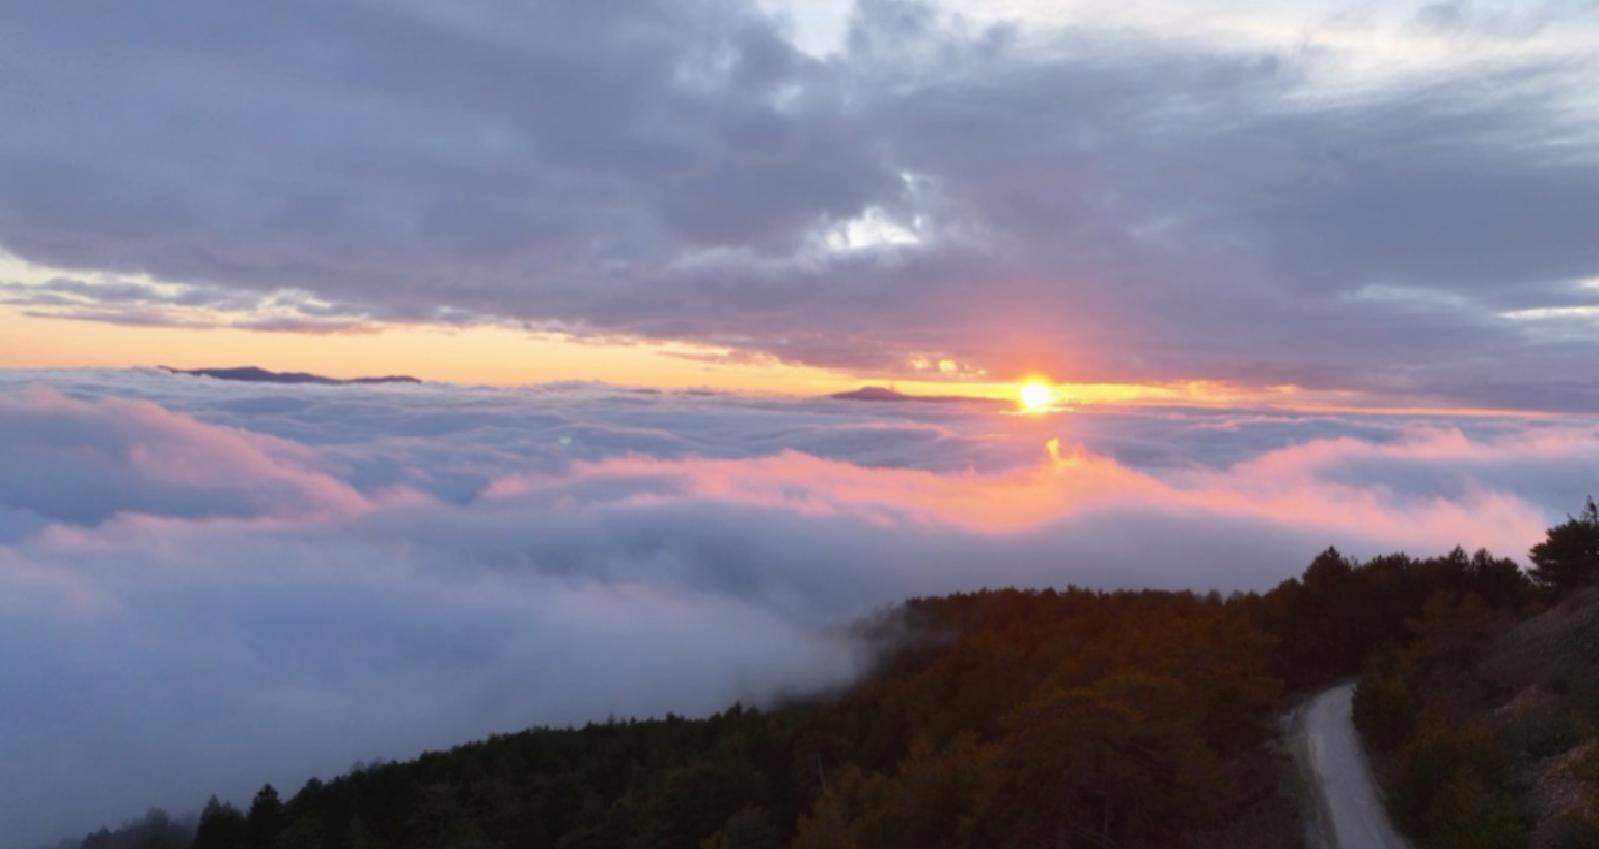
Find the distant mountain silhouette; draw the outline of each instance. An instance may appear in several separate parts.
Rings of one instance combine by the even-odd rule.
[[[970,396],[942,395],[912,395],[903,393],[891,388],[875,386],[866,386],[858,389],[836,393],[827,397],[838,399],[883,402],[936,402],[945,403],[981,400]]]
[[[419,379],[405,375],[397,375],[338,379],[305,372],[276,372],[252,366],[219,368],[183,369],[161,366],[162,369],[170,373],[246,382],[304,384],[367,384],[390,383],[421,383]]]

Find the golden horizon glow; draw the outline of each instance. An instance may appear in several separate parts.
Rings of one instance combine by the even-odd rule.
[[[756,394],[823,395],[870,386],[890,387],[908,395],[953,396],[1013,403],[1020,412],[1034,413],[1063,406],[1124,405],[1226,406],[1327,411],[1540,415],[1535,411],[1386,404],[1356,392],[1306,389],[1291,385],[1252,387],[1207,380],[1185,380],[1160,383],[1052,382],[1033,375],[1017,382],[949,375],[921,377],[800,365],[720,346],[536,332],[502,325],[460,327],[417,324],[385,324],[363,334],[317,334],[274,332],[227,326],[133,326],[33,315],[20,308],[0,306],[0,368],[125,368],[164,365],[180,368],[255,366],[280,371],[308,371],[339,378],[405,373],[424,380],[511,386],[560,381],[597,381],[621,386],[672,389],[698,388]]]
[[[45,368],[120,368],[166,366],[185,368],[256,366],[277,371],[305,371],[341,378],[405,373],[423,380],[492,385],[519,385],[559,381],[591,380],[624,386],[669,389],[704,388],[726,391],[795,395],[829,394],[869,386],[887,386],[909,395],[955,396],[999,401],[1016,398],[1017,383],[948,375],[928,376],[858,372],[783,362],[776,358],[710,345],[537,332],[503,325],[453,326],[391,323],[363,333],[289,333],[217,325],[197,326],[127,325],[30,314],[22,308],[0,306],[0,367]],[[1086,404],[1216,403],[1229,394],[1218,385],[1195,382],[1165,385],[1106,383],[1054,384],[1055,397]]]

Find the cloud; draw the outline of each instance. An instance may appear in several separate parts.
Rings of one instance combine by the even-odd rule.
[[[38,283],[0,282],[0,304],[22,307],[29,318],[83,321],[142,327],[172,327],[210,329],[229,327],[265,332],[309,334],[363,334],[380,332],[386,325],[368,321],[362,312],[348,305],[325,302],[305,292],[288,290],[267,293],[235,291],[212,285],[158,284],[112,276],[91,281],[56,276]],[[441,311],[431,319],[439,323],[467,323],[472,318]]]
[[[499,730],[672,710],[692,714],[847,683],[869,659],[843,626],[905,596],[1014,584],[1261,589],[1297,572],[1326,544],[1364,556],[1400,547],[1427,554],[1459,543],[1517,556],[1599,478],[1599,425],[1584,417],[1390,416],[1273,411],[1097,408],[1037,419],[971,406],[629,391],[589,383],[500,389],[446,385],[295,387],[205,381],[152,371],[0,372],[0,594],[0,796],[0,817],[24,845],[115,820],[153,803],[188,809],[214,791],[241,800],[263,779],[285,786],[377,756],[400,757]]]
[[[993,21],[922,3],[864,0],[841,22],[838,49],[821,55],[795,47],[785,20],[746,3],[631,1],[601,13],[570,4],[322,5],[314,18],[240,4],[176,2],[86,15],[60,4],[15,5],[0,14],[7,39],[0,72],[30,84],[0,89],[0,107],[31,119],[0,141],[0,247],[43,265],[134,274],[257,297],[283,288],[313,293],[358,321],[528,321],[577,333],[707,341],[793,361],[904,375],[915,358],[947,359],[1003,377],[1031,369],[1080,380],[1210,379],[1357,390],[1392,398],[1570,410],[1599,410],[1593,384],[1562,377],[1596,355],[1594,336],[1504,313],[1590,304],[1599,255],[1587,223],[1599,216],[1598,114],[1589,95],[1599,30],[1590,5],[1429,4],[1362,16],[1330,4],[1252,15],[1224,1],[1181,16],[1084,9]],[[263,315],[261,329],[322,331],[347,327]],[[102,308],[81,317],[151,321],[149,310]]]
[[[300,445],[252,433],[209,426],[147,402],[111,399],[89,402],[71,400],[42,384],[14,396],[0,396],[0,466],[7,470],[0,482],[0,505],[53,522],[93,525],[120,513],[133,512],[180,518],[234,517],[291,518],[355,512],[368,508],[368,499],[343,482],[314,468],[315,456]]]

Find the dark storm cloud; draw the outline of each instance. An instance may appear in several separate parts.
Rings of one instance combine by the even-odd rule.
[[[932,352],[1005,376],[1027,367],[1083,380],[1206,378],[1361,389],[1400,398],[1599,409],[1591,382],[1568,383],[1561,369],[1599,353],[1594,327],[1505,318],[1504,311],[1592,303],[1599,269],[1599,163],[1593,89],[1592,8],[1557,4],[1513,16],[1461,3],[1426,6],[1400,36],[1446,40],[1455,61],[1434,70],[1345,77],[1346,52],[1314,42],[1230,43],[1153,29],[964,24],[921,4],[872,0],[857,7],[841,52],[821,58],[796,50],[774,19],[740,3],[280,4],[11,5],[0,14],[0,108],[23,117],[0,136],[0,246],[32,260],[260,293],[301,289],[365,320],[550,320],[574,331],[713,341],[798,361],[902,372],[909,354]],[[885,222],[916,241],[883,239],[867,222]],[[1558,38],[1545,50],[1502,56],[1504,49]],[[327,329],[277,317],[263,329]]]

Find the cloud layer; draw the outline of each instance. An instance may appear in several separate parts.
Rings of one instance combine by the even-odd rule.
[[[1590,223],[1599,218],[1599,106],[1592,97],[1599,28],[1592,4],[1438,3],[1373,12],[1324,3],[1286,9],[1211,2],[1136,14],[1108,5],[1009,4],[1035,13],[1008,20],[965,19],[931,3],[862,0],[832,23],[840,35],[826,50],[795,45],[819,11],[800,3],[785,15],[726,0],[584,4],[322,3],[311,8],[183,1],[88,11],[61,4],[12,4],[0,13],[0,107],[29,118],[0,138],[0,247],[35,262],[85,273],[2,296],[37,312],[105,321],[220,323],[290,332],[372,331],[387,321],[525,322],[568,331],[703,341],[861,371],[905,374],[940,358],[1005,378],[1030,369],[1073,380],[1210,379],[1360,390],[1389,397],[1550,409],[1599,409],[1599,394],[1579,369],[1598,354],[1599,250]],[[175,282],[161,292],[137,290],[133,272]],[[222,321],[185,307],[230,311]]]
[[[11,372],[0,373],[0,691],[0,818],[24,844],[121,817],[153,802],[184,810],[215,791],[241,799],[264,778],[286,785],[375,756],[402,756],[494,731],[623,715],[703,711],[846,683],[868,659],[842,626],[904,596],[1013,584],[1262,589],[1296,572],[1328,543],[1358,554],[1482,545],[1517,556],[1599,479],[1599,424],[1587,418],[1407,417],[1235,410],[1099,409],[1026,418],[980,404],[904,404],[623,390],[591,384],[500,389],[442,385],[338,387],[237,384],[152,372]]]

